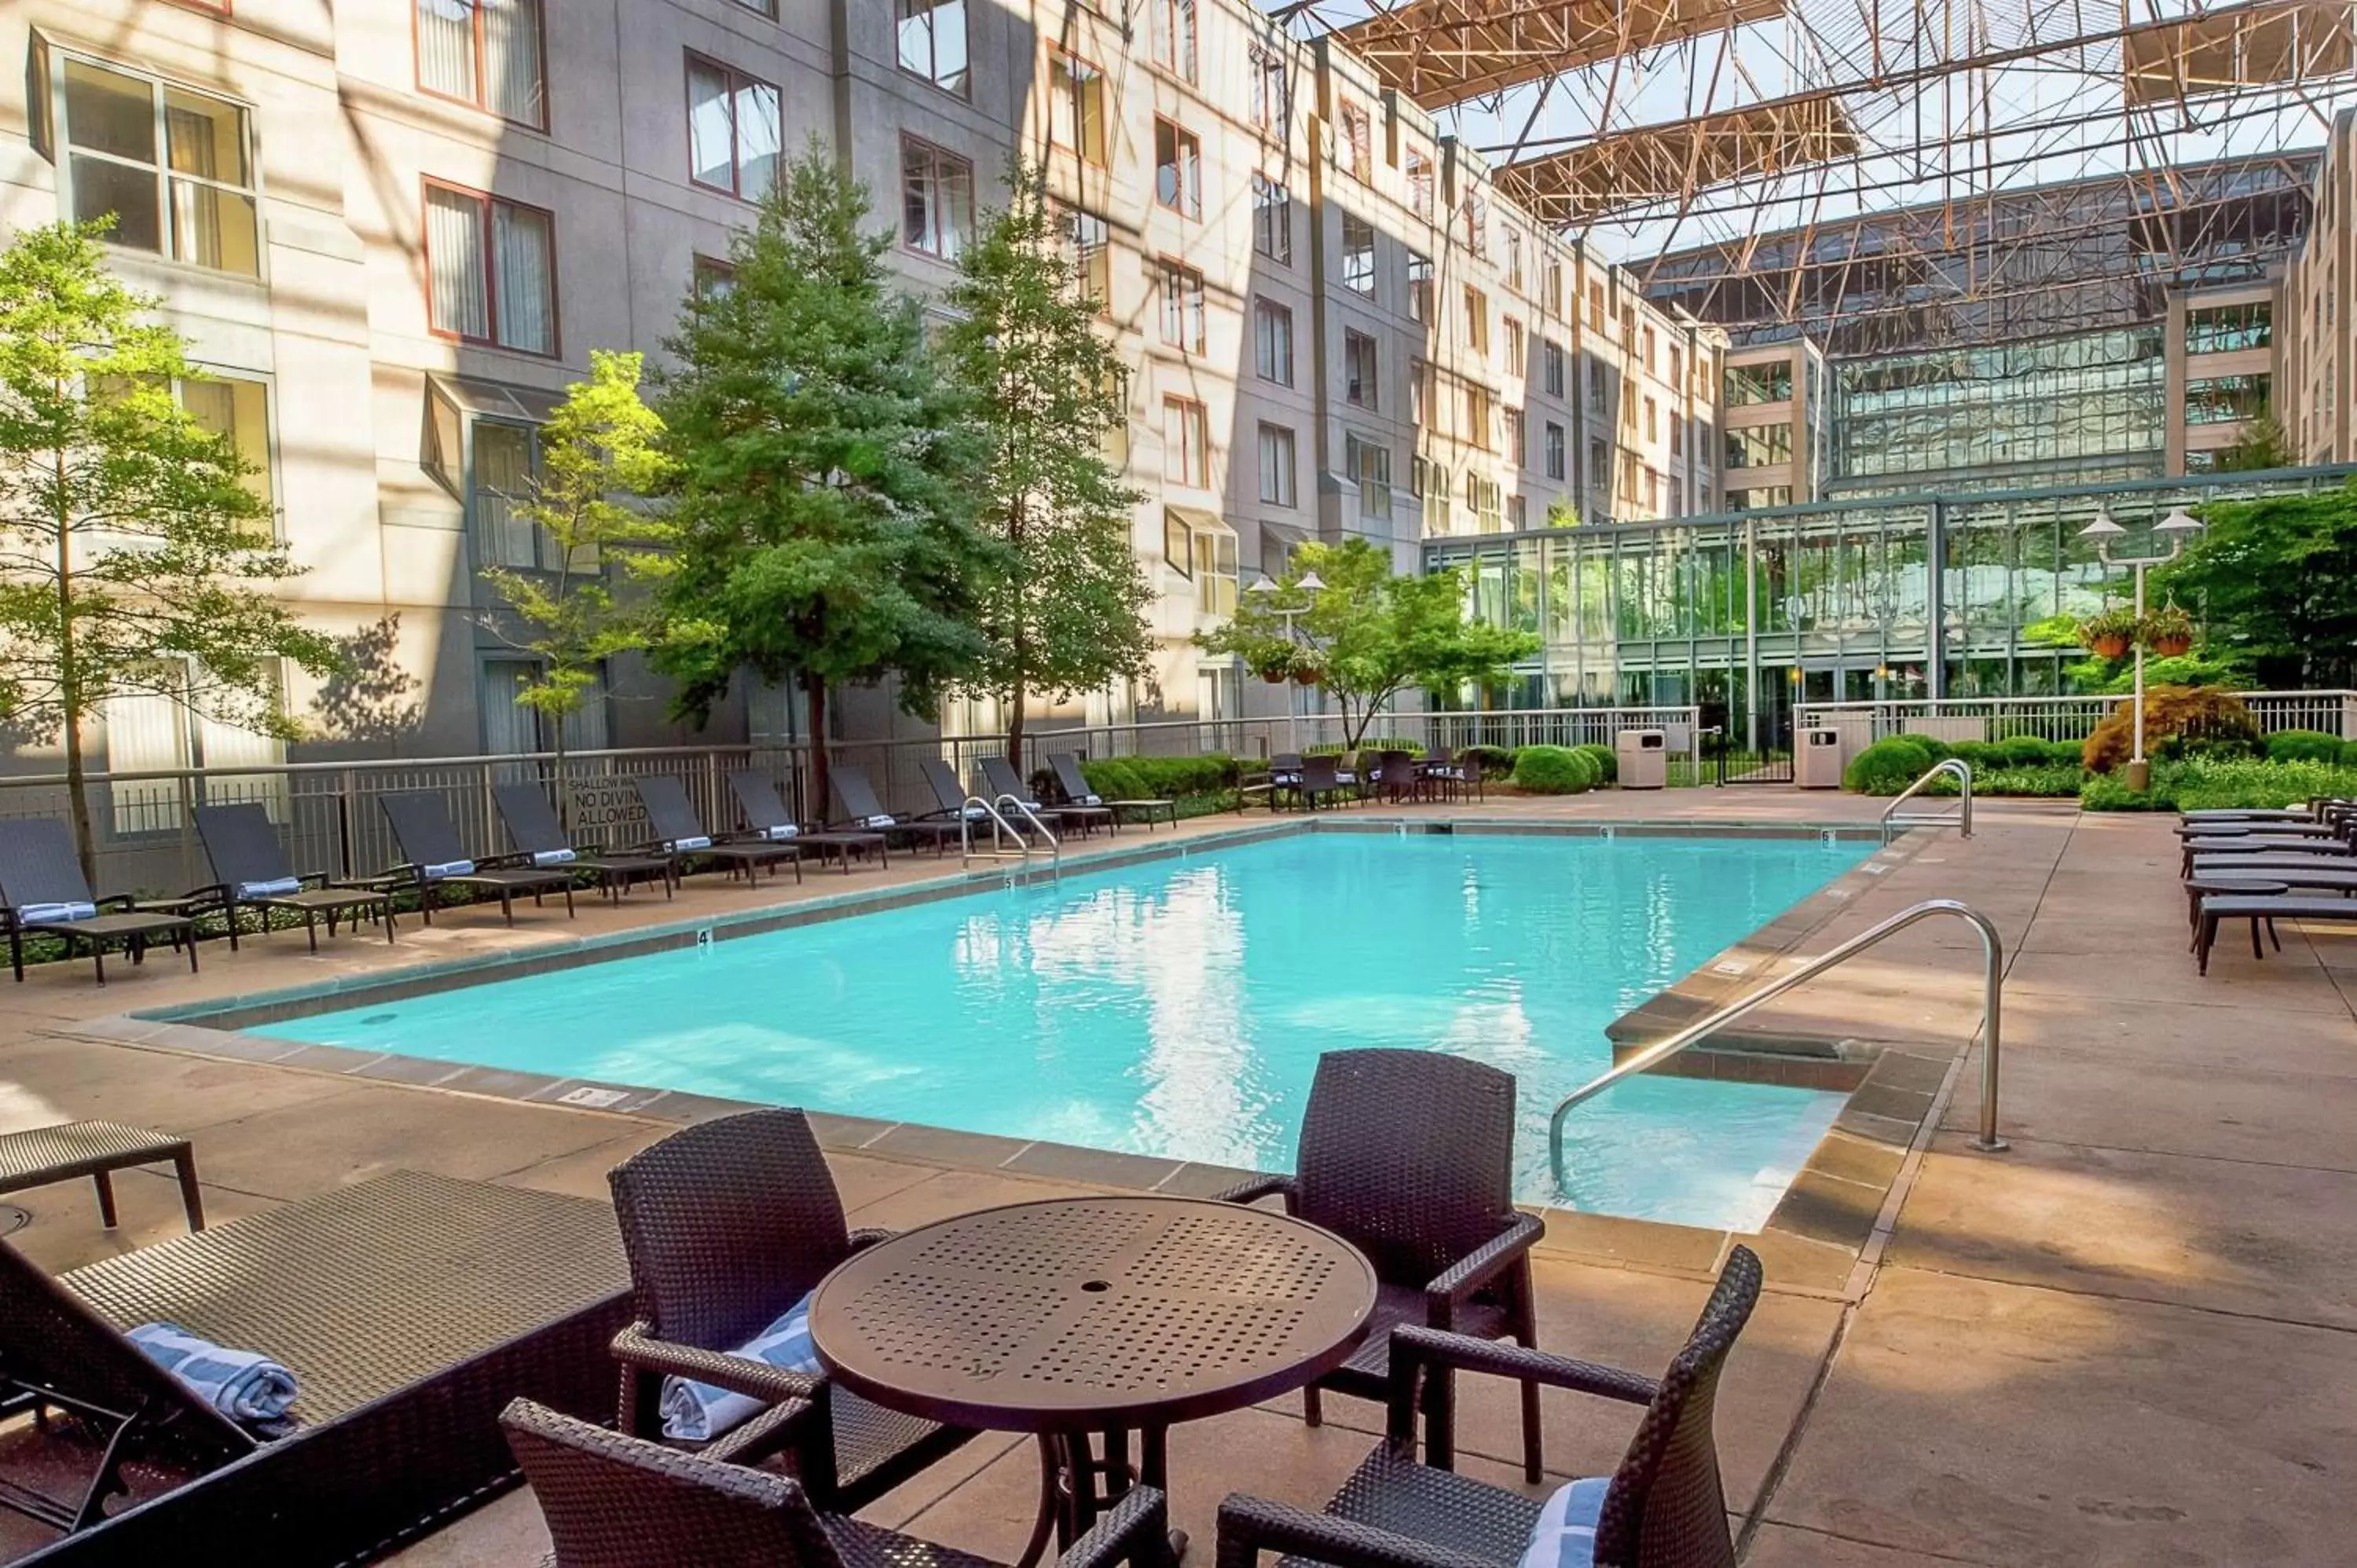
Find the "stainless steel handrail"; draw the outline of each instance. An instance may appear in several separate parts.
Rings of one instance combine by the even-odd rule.
[[[1980,1131],[1970,1145],[1982,1152],[2003,1152],[2008,1145],[1996,1133],[2002,1029],[2003,946],[2001,938],[1989,919],[1960,900],[1933,899],[1917,903],[1804,963],[1801,967],[1649,1047],[1566,1096],[1553,1111],[1549,1129],[1550,1165],[1559,1191],[1565,1190],[1564,1125],[1569,1112],[1627,1078],[1648,1069],[1777,997],[1874,946],[1898,931],[1934,915],[1950,915],[1965,920],[1980,935],[1985,962],[1984,1059],[1982,1068]]]
[[[960,810],[962,853],[962,865],[969,865],[975,854],[972,843],[973,810],[978,807],[994,822],[993,847],[983,857],[996,859],[1018,858],[1028,860],[1032,848],[1019,832],[1001,815],[990,800],[978,795],[969,795],[962,803]],[[1000,847],[1006,840],[1012,840],[1017,847],[1011,854]]]
[[[1060,875],[1060,839],[1049,827],[1030,803],[1010,791],[998,796],[996,803],[1002,806],[1011,805],[1017,812],[1049,847],[1051,854],[1051,868],[1055,875]]]
[[[1943,826],[1952,820],[1948,813],[1906,816],[1898,815],[1900,807],[1943,775],[1953,775],[1960,779],[1961,814],[1957,819],[1962,838],[1970,839],[1973,835],[1973,776],[1970,765],[1959,758],[1946,758],[1935,764],[1890,802],[1881,813],[1883,842],[1888,846],[1896,828],[1920,825]]]

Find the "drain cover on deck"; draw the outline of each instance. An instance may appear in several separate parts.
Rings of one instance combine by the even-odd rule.
[[[29,1211],[14,1205],[0,1204],[0,1236],[12,1235],[26,1229],[32,1221],[33,1216]]]
[[[611,1107],[626,1098],[629,1091],[625,1090],[593,1087],[585,1085],[567,1091],[556,1097],[559,1102],[581,1107],[601,1109]]]

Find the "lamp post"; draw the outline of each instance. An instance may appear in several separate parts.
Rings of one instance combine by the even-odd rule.
[[[2133,646],[2132,757],[2128,765],[2127,786],[2139,794],[2149,789],[2149,764],[2145,754],[2145,683],[2146,645],[2140,626],[2146,611],[2146,575],[2148,567],[2169,564],[2181,553],[2186,540],[2202,530],[2203,524],[2179,505],[2153,526],[2152,532],[2168,542],[2165,554],[2116,557],[2112,547],[2128,532],[2099,507],[2095,519],[2079,532],[2079,537],[2093,541],[2099,558],[2105,566],[2133,568],[2134,613],[2139,624]]]
[[[1308,612],[1309,605],[1272,602],[1286,591],[1263,573],[1251,584],[1245,592],[1271,602],[1268,607],[1282,621],[1286,641],[1290,644],[1297,640],[1294,622],[1297,618]],[[1300,752],[1295,699],[1292,693],[1298,682],[1286,682],[1289,748],[1297,756]],[[1313,570],[1305,574],[1293,586],[1301,593],[1314,595],[1326,585]]]

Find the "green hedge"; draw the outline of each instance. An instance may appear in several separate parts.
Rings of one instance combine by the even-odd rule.
[[[1589,758],[1595,766],[1598,785],[1617,783],[1617,753],[1614,747],[1599,743],[1587,743],[1571,748],[1576,752]]]
[[[2301,760],[2278,761],[2255,758],[2192,758],[2154,763],[2149,790],[2140,793],[2126,789],[2124,772],[2089,776],[2079,796],[2083,809],[2093,811],[2271,809],[2300,805],[2317,796],[2357,796],[2357,767]]]
[[[1853,757],[1844,771],[1843,785],[1849,791],[1871,795],[1897,795],[1934,764],[1935,758],[1918,737],[1901,736],[1874,742]]]
[[[1927,755],[1926,766],[1946,759],[1956,755],[1953,744],[1936,737],[1910,732],[1893,738],[1912,744]]]
[[[1386,751],[1403,751],[1418,759],[1426,756],[1426,749],[1421,744],[1395,737],[1371,736],[1361,740],[1356,747],[1347,747],[1339,743],[1323,743],[1306,747],[1304,754],[1308,756],[1340,755],[1352,750],[1367,755]]]
[[[2080,768],[2082,745],[2075,741],[2049,741],[2034,736],[2019,736],[2002,740],[1955,742],[1950,747],[1950,755],[1967,763],[1975,770],[1976,789],[1980,774],[2011,768],[2038,768],[2050,767]]]
[[[1080,767],[1092,791],[1107,799],[1162,799],[1183,800],[1193,797],[1215,797],[1238,787],[1242,768],[1236,758],[1218,753],[1195,757],[1125,756],[1082,760]]]
[[[2266,736],[2264,742],[2266,756],[2271,761],[2305,761],[2338,766],[2344,761],[2343,744],[2338,736],[2312,730],[2293,729]]]
[[[1486,745],[1478,745],[1459,748],[1455,755],[1459,757],[1479,756],[1485,778],[1496,779],[1510,776],[1515,766],[1518,753],[1515,748]]]
[[[1565,794],[1583,792],[1597,786],[1598,776],[1593,760],[1574,748],[1544,745],[1524,746],[1516,754],[1512,781],[1516,787],[1535,793]]]

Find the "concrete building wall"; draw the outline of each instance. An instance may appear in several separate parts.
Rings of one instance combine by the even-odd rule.
[[[2318,176],[2311,229],[2286,271],[2277,316],[2283,348],[2277,381],[2277,416],[2297,459],[2309,465],[2357,460],[2357,111],[2343,110],[2334,121]]]

